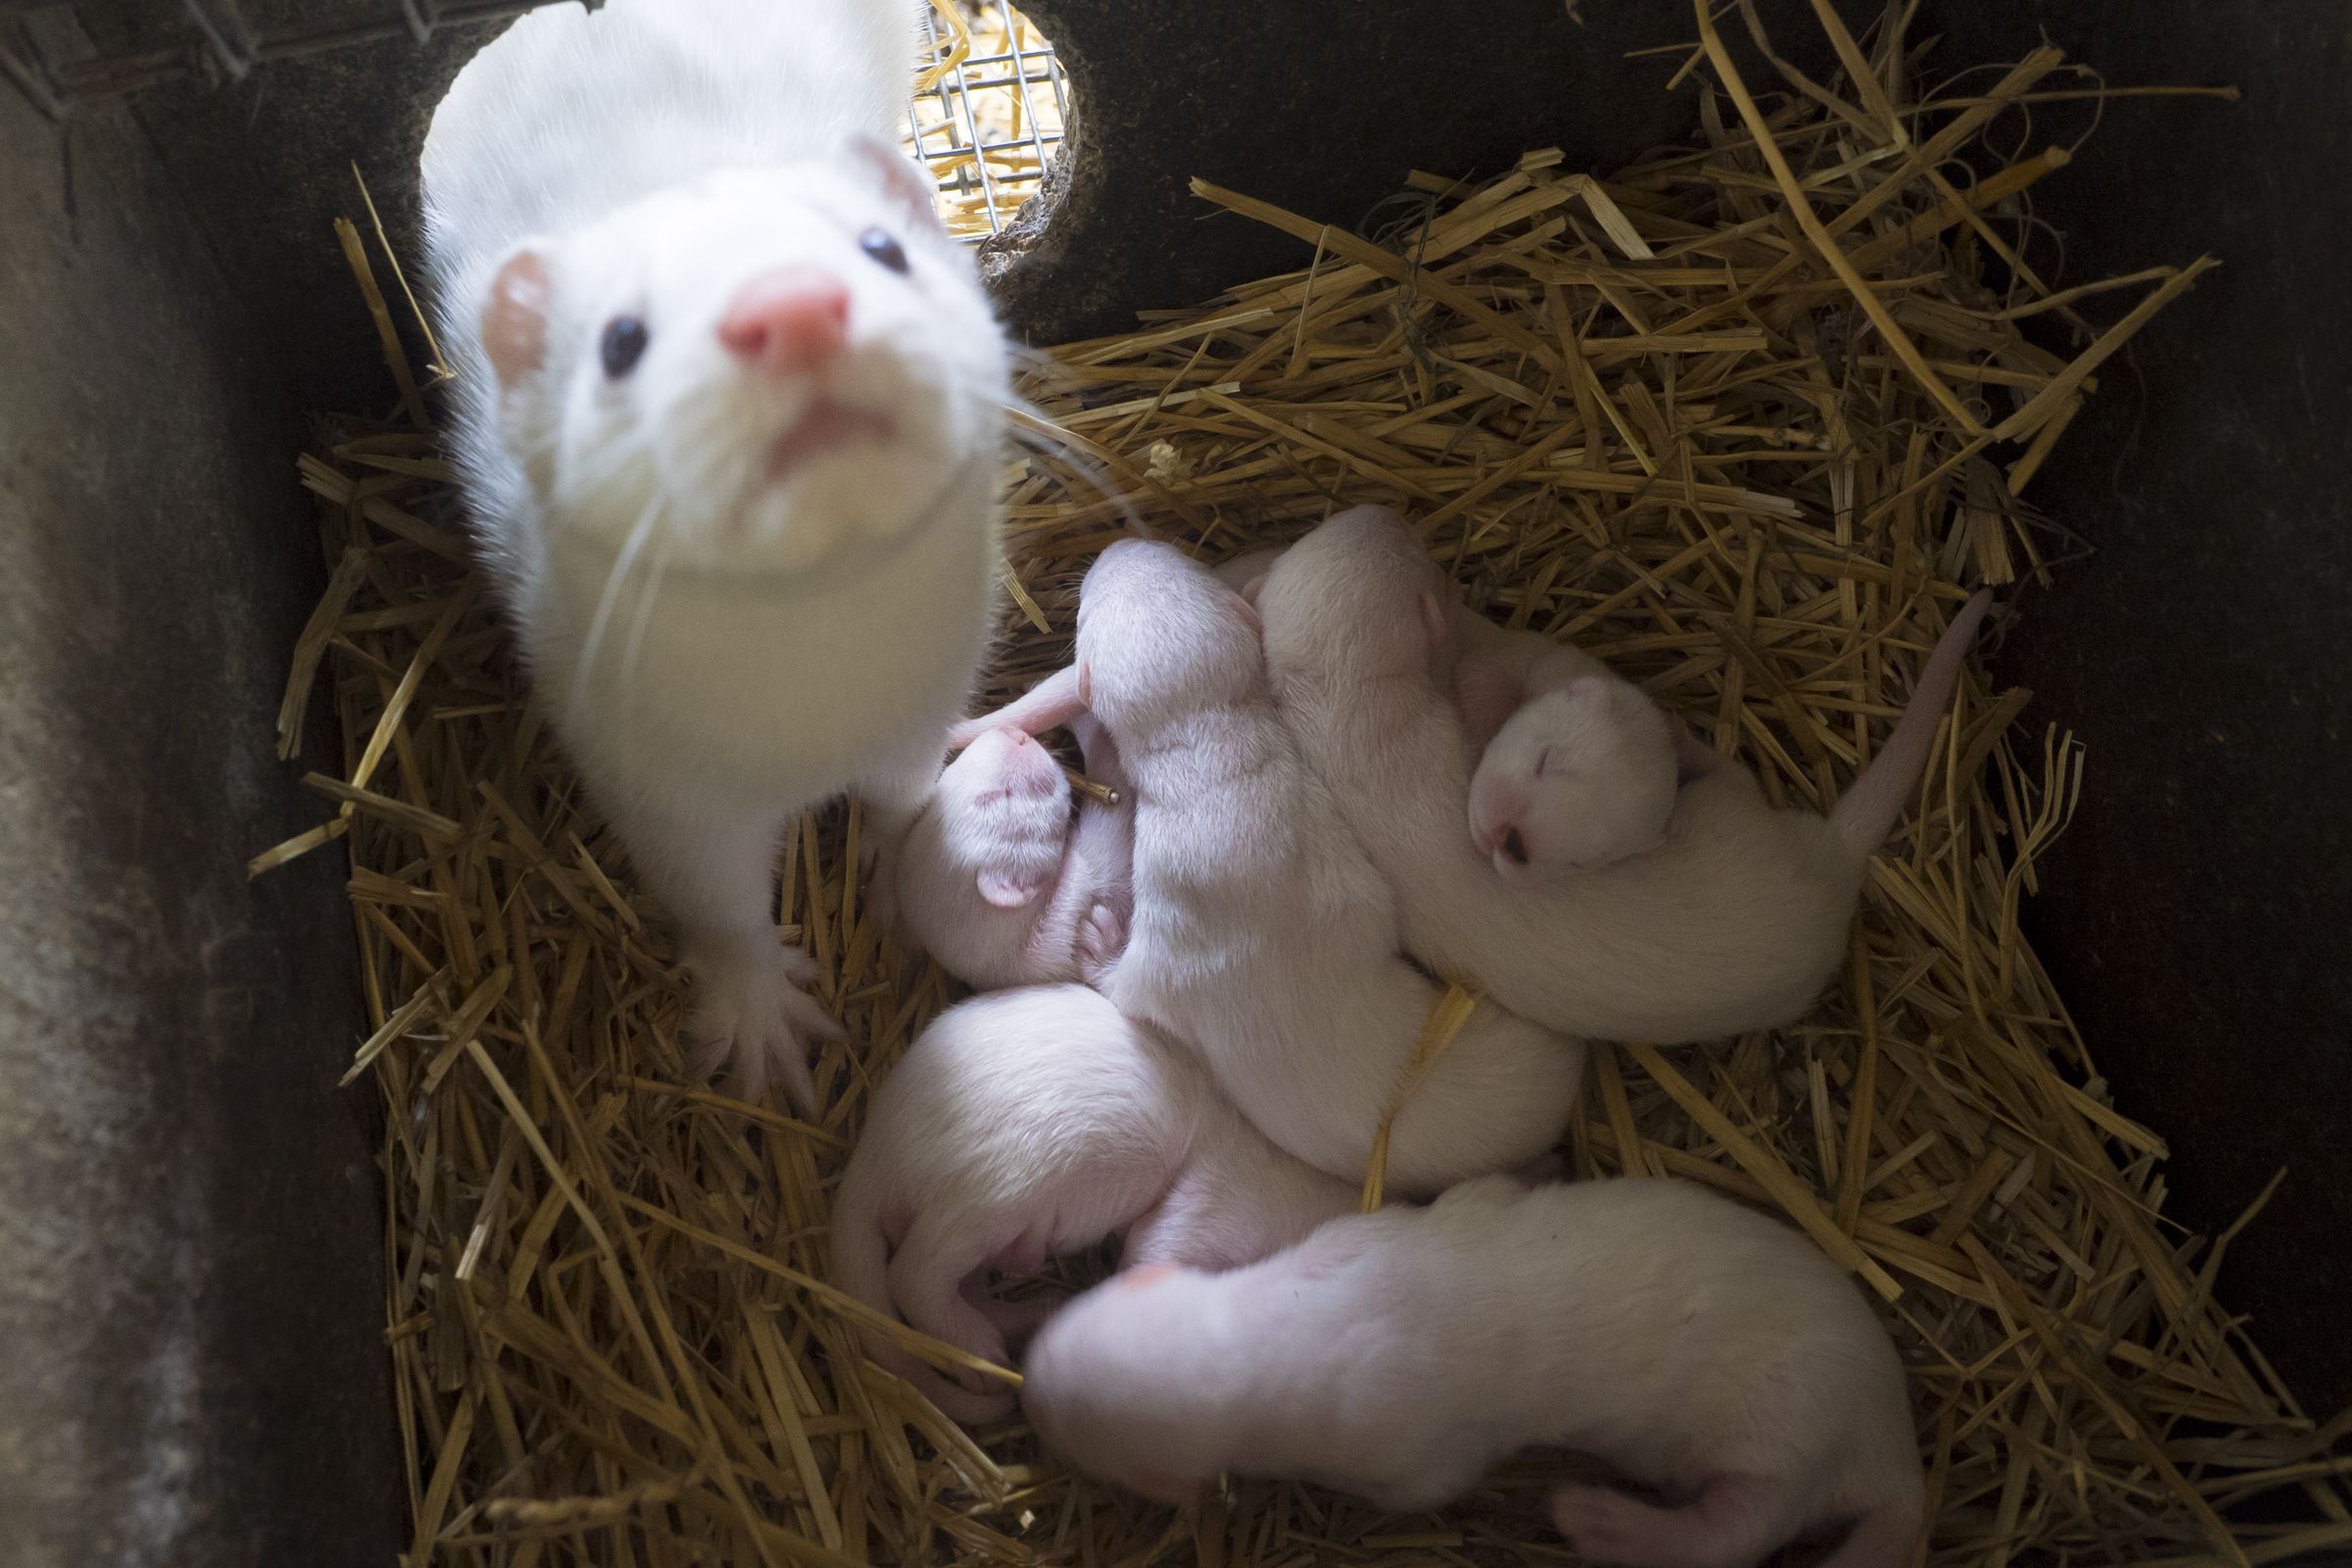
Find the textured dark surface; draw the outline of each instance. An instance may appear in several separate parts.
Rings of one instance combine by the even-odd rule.
[[[1627,62],[1626,51],[1688,40],[1690,14],[1672,0],[1582,0],[1575,22],[1559,0],[1203,0],[1173,7],[1119,0],[1040,0],[1026,8],[1054,39],[1072,77],[1079,115],[1051,234],[990,270],[1013,334],[1039,345],[1127,327],[1136,310],[1193,303],[1229,285],[1305,262],[1310,249],[1268,228],[1207,210],[1186,187],[1196,174],[1327,221],[1354,226],[1416,167],[1449,174],[1494,173],[1531,146],[1561,144],[1577,164],[1604,168],[1682,134],[1693,116],[1691,91],[1661,92],[1680,56]],[[402,39],[272,66],[221,90],[162,89],[137,104],[172,173],[190,193],[239,291],[270,304],[259,318],[290,393],[301,407],[346,407],[384,395],[377,351],[329,232],[338,214],[365,220],[351,168],[357,163],[402,256],[415,257],[416,162],[432,107],[464,61],[495,32],[495,24],[447,28],[422,50]],[[1825,51],[1800,0],[1761,0],[1779,41],[1809,69],[1825,69]]]
[[[1683,134],[1695,117],[1693,92],[1664,93],[1681,55],[1627,61],[1627,51],[1686,42],[1695,33],[1689,6],[1663,0],[1196,0],[1181,6],[1133,4],[1133,0],[1029,0],[1073,81],[1078,154],[1053,223],[993,280],[1015,330],[1039,344],[1126,329],[1135,310],[1195,304],[1228,286],[1308,262],[1311,246],[1205,206],[1187,189],[1196,175],[1325,222],[1354,227],[1416,168],[1449,175],[1498,173],[1530,147],[1561,145],[1575,167],[1608,168]],[[1794,25],[1802,6],[1768,0],[1758,7],[1789,53],[1812,70],[1825,52],[1817,27]]]
[[[2352,11],[2339,0],[2063,0],[1986,5],[1947,0],[1948,60],[2012,59],[2046,34],[2114,82],[2238,83],[2244,102],[2117,100],[2080,163],[2035,189],[2036,210],[2065,232],[2070,281],[2215,252],[2226,265],[2167,311],[2110,369],[2029,499],[2094,541],[2100,553],[2034,597],[2003,652],[2003,675],[2037,692],[2029,719],[2070,726],[2087,745],[2081,811],[2045,864],[2028,927],[2122,1104],[2171,1141],[2172,1217],[2208,1234],[2226,1226],[2281,1166],[2289,1173],[2266,1213],[2233,1244],[2219,1289],[2318,1417],[2352,1402],[2352,301],[2342,246],[2352,227],[2352,127],[2342,98],[2352,65]],[[2045,114],[2035,144],[2077,124]]]
[[[356,168],[405,263],[416,260],[417,159],[432,110],[459,68],[501,24],[445,27],[424,49],[404,37],[264,67],[239,83],[209,91],[189,85],[160,89],[136,100],[136,110],[172,180],[183,190],[235,291],[253,305],[253,321],[288,401],[296,408],[349,410],[389,404],[391,392],[377,342],[331,227],[343,216],[369,229]],[[421,368],[428,358],[404,303],[393,293],[396,322],[410,335],[411,361]]]
[[[359,1014],[336,853],[248,885],[244,858],[323,816],[270,753],[286,655],[316,590],[316,541],[290,467],[295,429],[269,356],[141,134],[119,110],[76,122],[68,172],[55,132],[3,89],[0,96],[0,1561],[17,1568],[385,1565],[398,1539],[398,1473],[380,1331],[382,1251],[366,1094],[335,1091]]]

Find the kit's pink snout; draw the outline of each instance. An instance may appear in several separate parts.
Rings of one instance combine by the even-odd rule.
[[[1528,802],[1516,791],[1498,788],[1487,788],[1480,791],[1474,801],[1480,849],[1492,858],[1497,870],[1507,874],[1528,864],[1530,856],[1517,820],[1524,812]]]
[[[845,283],[829,273],[815,269],[796,268],[775,270],[753,278],[738,291],[718,321],[719,341],[734,355],[773,373],[797,373],[817,369],[838,356],[847,344],[851,297]]]
[[[1025,731],[1013,727],[1006,732],[1021,778],[1037,793],[1050,793],[1056,785],[1060,772],[1060,765],[1050,751]]]
[[[1050,794],[1057,787],[1061,773],[1060,764],[1045,747],[1025,731],[1015,727],[1004,726],[986,733],[975,745],[975,749],[983,745],[995,748],[990,765],[1008,789],[1034,795]]]
[[[1504,866],[1524,868],[1529,862],[1530,858],[1521,832],[1516,825],[1505,825],[1497,837],[1494,850],[1499,869]]]

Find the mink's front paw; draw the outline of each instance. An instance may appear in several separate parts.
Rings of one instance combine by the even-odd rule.
[[[762,1100],[771,1084],[779,1085],[800,1116],[812,1119],[818,1110],[809,1061],[813,1041],[839,1037],[842,1028],[801,986],[815,975],[815,963],[802,951],[772,944],[722,956],[689,956],[695,986],[688,1028],[695,1045],[690,1065],[706,1078],[723,1075],[732,1092],[749,1102]]]

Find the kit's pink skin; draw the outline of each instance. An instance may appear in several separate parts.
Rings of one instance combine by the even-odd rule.
[[[1587,653],[1539,633],[1503,629],[1458,604],[1452,612],[1449,666],[1439,670],[1461,716],[1466,755],[1474,768],[1468,823],[1472,841],[1504,877],[1542,876],[1604,863],[1652,847],[1662,839],[1682,782],[1707,766],[1690,767],[1686,732],[1640,691]],[[1218,565],[1215,575],[1253,602],[1282,548],[1251,551]]]
[[[1247,1265],[1303,1240],[1324,1222],[1359,1210],[1360,1183],[1339,1179],[1302,1162],[1268,1142],[1221,1095],[1208,1092],[1214,1102],[1203,1114],[1202,1135],[1160,1201],[1130,1227],[1121,1255],[1121,1267],[1172,1264],[1212,1272]]]
[[[1496,1176],[1452,1189],[1430,1206],[1337,1219],[1292,1250],[1217,1277],[1171,1269],[1125,1274],[1066,1306],[1040,1331],[1024,1362],[1024,1412],[1046,1446],[1079,1468],[1164,1502],[1186,1502],[1223,1472],[1318,1482],[1404,1512],[1458,1498],[1515,1449],[1544,1444],[1587,1451],[1672,1500],[1652,1503],[1602,1486],[1564,1486],[1551,1496],[1551,1518],[1583,1557],[1648,1568],[1744,1568],[1799,1535],[1853,1520],[1831,1568],[1901,1568],[1920,1530],[1924,1489],[1901,1366],[1887,1336],[1851,1282],[1796,1231],[1690,1184],[1634,1178],[1539,1187]]]
[[[1074,663],[997,711],[955,725],[949,743],[963,750],[946,768],[910,830],[898,864],[900,917],[908,934],[949,971],[977,988],[1076,981],[1095,984],[1124,950],[1132,902],[1132,808],[1123,796],[1115,806],[1090,799],[1080,804],[1075,827],[1068,821],[1072,790],[1050,755],[1030,741],[1031,734],[1065,726],[1079,736],[1088,777],[1117,791],[1127,786],[1114,742],[1077,702]],[[1238,590],[1264,574],[1279,549],[1249,552],[1214,568],[1219,579]]]
[[[1499,627],[1465,606],[1449,601],[1444,662],[1438,671],[1442,685],[1449,687],[1461,716],[1467,755],[1474,762],[1515,710],[1539,694],[1562,690],[1587,677],[1609,675],[1606,664],[1580,649],[1535,631]]]
[[[1123,950],[1132,901],[1132,807],[1087,800],[1072,822],[1070,785],[1058,761],[1024,731],[1006,726],[983,729],[942,774],[906,837],[897,866],[901,921],[944,968],[978,988],[1069,981],[1097,982]],[[1069,721],[1080,736],[1089,776],[1117,790],[1125,784],[1115,746],[1098,723],[1081,714]]]
[[[1355,1206],[1354,1189],[1307,1170],[1275,1150],[1225,1102],[1190,1054],[1127,1019],[1097,992],[1075,985],[998,992],[964,1002],[932,1021],[882,1084],[835,1199],[831,1226],[833,1283],[869,1305],[972,1353],[1006,1365],[1009,1345],[1053,1303],[1005,1304],[986,1298],[984,1270],[1033,1274],[1049,1257],[1089,1248],[1134,1224],[1139,1254],[1210,1270],[1254,1260],[1303,1238],[1319,1223]],[[983,1422],[1008,1414],[1014,1400],[1002,1383],[973,1373],[960,1383],[927,1366],[886,1334],[866,1333],[865,1352],[960,1421]],[[1200,1194],[1231,1200],[1205,1212]]]
[[[950,728],[950,749],[967,748],[991,730],[1012,728],[1034,735],[1057,728],[1075,727],[1088,720],[1087,705],[1079,695],[1079,666],[1075,662],[1042,680],[1017,699],[986,714],[964,720]],[[1211,576],[1238,593],[1252,591],[1281,553],[1281,547],[1266,547],[1237,556],[1211,569]]]
[[[1086,704],[1079,694],[1078,667],[1074,662],[1040,681],[1028,693],[991,713],[959,722],[949,729],[948,742],[950,749],[966,748],[991,729],[1015,728],[1034,736],[1054,729],[1066,727],[1086,711]]]
[[[1272,702],[1254,612],[1204,568],[1166,546],[1124,540],[1104,550],[1082,586],[1073,695],[1086,701],[1118,742],[1135,807],[1134,908],[1126,954],[1102,984],[1113,1002],[1200,1051],[1231,1101],[1280,1148],[1342,1180],[1361,1180],[1375,1134],[1439,992],[1401,958],[1392,897],[1296,746]],[[1582,1048],[1493,1005],[1481,1005],[1395,1121],[1386,1180],[1399,1194],[1425,1193],[1536,1156],[1558,1137],[1571,1111],[1581,1073]]]
[[[1505,882],[1461,831],[1469,793],[1460,719],[1431,671],[1445,664],[1453,597],[1413,534],[1392,511],[1366,507],[1334,518],[1282,556],[1258,595],[1267,658],[1289,728],[1397,896],[1406,950],[1446,971],[1477,979],[1499,1004],[1555,1029],[1588,1037],[1678,1043],[1785,1024],[1805,1012],[1840,960],[1868,856],[1885,837],[1921,771],[1986,598],[1973,599],[1940,639],[1904,715],[1875,760],[1827,816],[1770,808],[1746,769],[1726,763],[1685,782],[1663,844],[1618,861],[1542,882]]]

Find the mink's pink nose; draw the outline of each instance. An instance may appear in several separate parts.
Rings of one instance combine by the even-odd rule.
[[[846,345],[850,306],[850,291],[839,278],[816,269],[789,268],[763,273],[743,284],[726,309],[716,328],[720,341],[731,353],[773,373],[796,373],[818,368],[838,355]]]

